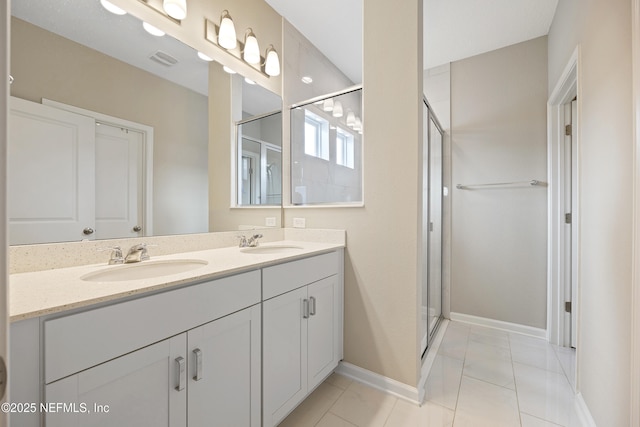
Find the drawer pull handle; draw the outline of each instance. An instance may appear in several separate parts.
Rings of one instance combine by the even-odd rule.
[[[310,297],[310,315],[312,315],[312,316],[316,314],[316,298],[314,297]]]
[[[179,357],[174,360],[177,362],[178,384],[175,388],[177,391],[181,391],[185,389],[186,383],[185,385],[186,375],[185,377],[186,365],[185,360],[183,357]]]
[[[195,375],[192,380],[199,381],[202,379],[202,368],[203,370],[202,351],[199,349],[195,349],[194,348],[193,353],[195,356],[195,362],[196,368]]]
[[[310,311],[309,308],[309,301],[308,299],[304,299],[303,302],[303,318],[308,320]]]

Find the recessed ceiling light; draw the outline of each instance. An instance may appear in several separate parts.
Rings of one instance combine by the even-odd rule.
[[[306,84],[311,84],[313,81],[312,77],[308,76],[303,76],[301,79],[302,82]]]
[[[106,0],[100,0],[101,5],[108,11],[114,14],[119,15],[125,15],[127,12],[119,7]]]
[[[165,32],[152,25],[147,23],[148,22],[143,22],[143,28],[150,34],[154,36],[161,37],[165,35]]]
[[[250,79],[245,77],[245,82],[251,85],[255,85],[256,83],[256,82]]]
[[[224,67],[223,65],[223,70],[228,73],[231,74],[236,74],[236,72],[232,69],[229,67],[225,65]]]
[[[199,51],[198,50],[197,55],[198,57],[203,60],[209,62],[213,61],[213,59],[205,54]]]

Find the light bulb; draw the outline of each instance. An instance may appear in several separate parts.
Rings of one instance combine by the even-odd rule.
[[[260,51],[257,39],[255,35],[249,28],[245,37],[245,43],[244,47],[243,58],[247,63],[252,64],[256,64],[260,63]]]
[[[244,79],[247,84],[251,85],[255,85],[256,83],[256,82],[250,79],[245,77],[245,79]]]
[[[267,75],[272,76],[276,76],[280,75],[280,66],[279,59],[278,55],[273,46],[269,46],[267,50],[265,64],[265,71]]]
[[[197,55],[201,60],[209,62],[213,61],[213,59],[207,55],[199,51],[198,50]]]
[[[143,28],[150,34],[154,36],[161,37],[165,35],[165,32],[152,25],[147,23],[148,22],[143,22]]]
[[[186,0],[163,0],[163,8],[168,15],[173,18],[177,20],[181,20],[186,18],[187,13],[187,9]]]
[[[351,111],[350,110],[347,114],[346,121],[347,126],[351,127],[353,128],[356,122],[355,114]]]
[[[127,12],[119,7],[113,4],[107,0],[100,0],[101,5],[108,11],[114,14],[119,15],[125,15]]]
[[[360,118],[358,117],[355,118],[355,123],[353,127],[354,130],[360,132],[362,131],[362,122]]]
[[[226,49],[234,49],[237,44],[235,27],[230,15],[229,15],[228,11],[224,10],[222,15],[221,20],[218,37],[218,44]]]
[[[333,99],[325,99],[323,103],[323,110],[327,112],[331,112],[332,111],[334,107],[334,103]]]
[[[335,117],[338,118],[343,116],[343,109],[342,105],[340,101],[335,101],[332,114],[334,118]]]

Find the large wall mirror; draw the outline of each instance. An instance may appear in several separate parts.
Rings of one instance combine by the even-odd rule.
[[[275,173],[283,167],[276,132],[256,136],[249,130],[251,118],[273,113],[282,108],[280,97],[236,75],[213,71],[223,67],[201,56],[192,48],[166,35],[162,36],[131,15],[116,15],[104,10],[99,1],[75,0],[44,2],[37,0],[21,0],[12,3],[11,114],[8,190],[9,194],[10,244],[24,244],[238,230],[239,226],[228,218],[246,203],[230,203],[229,191],[234,185],[231,172],[221,177],[214,172],[217,146],[211,143],[212,121],[219,120],[211,108],[212,78],[226,79],[218,87],[228,84],[235,90],[224,119],[230,128],[240,123],[247,140],[260,145],[261,154],[255,159],[265,166],[259,173],[266,178],[258,184],[265,191],[246,204],[270,205],[271,222],[280,225],[282,178]],[[241,214],[243,227],[265,225],[265,214],[249,210]],[[226,200],[225,218],[218,221],[211,202],[215,198]],[[230,162],[228,152],[222,152],[219,161]],[[226,188],[223,195],[212,194],[219,188]],[[237,143],[232,135],[229,147]]]

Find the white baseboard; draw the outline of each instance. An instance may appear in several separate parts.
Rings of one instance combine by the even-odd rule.
[[[576,411],[580,419],[581,423],[583,427],[597,427],[595,421],[592,416],[581,393],[577,393],[575,403]]]
[[[436,335],[433,339],[424,361],[422,362],[421,374],[417,388],[346,362],[342,361],[337,367],[336,372],[351,379],[382,391],[417,405],[421,405],[424,400],[425,394],[425,384],[429,373],[449,322],[447,319],[443,319]]]
[[[509,332],[517,333],[547,340],[547,330],[508,322],[491,319],[465,314],[450,312],[450,320],[497,329]]]
[[[418,405],[420,404],[418,389],[405,384],[398,381],[359,367],[350,363],[342,361],[337,367],[336,372],[353,380],[359,382],[415,404]]]

